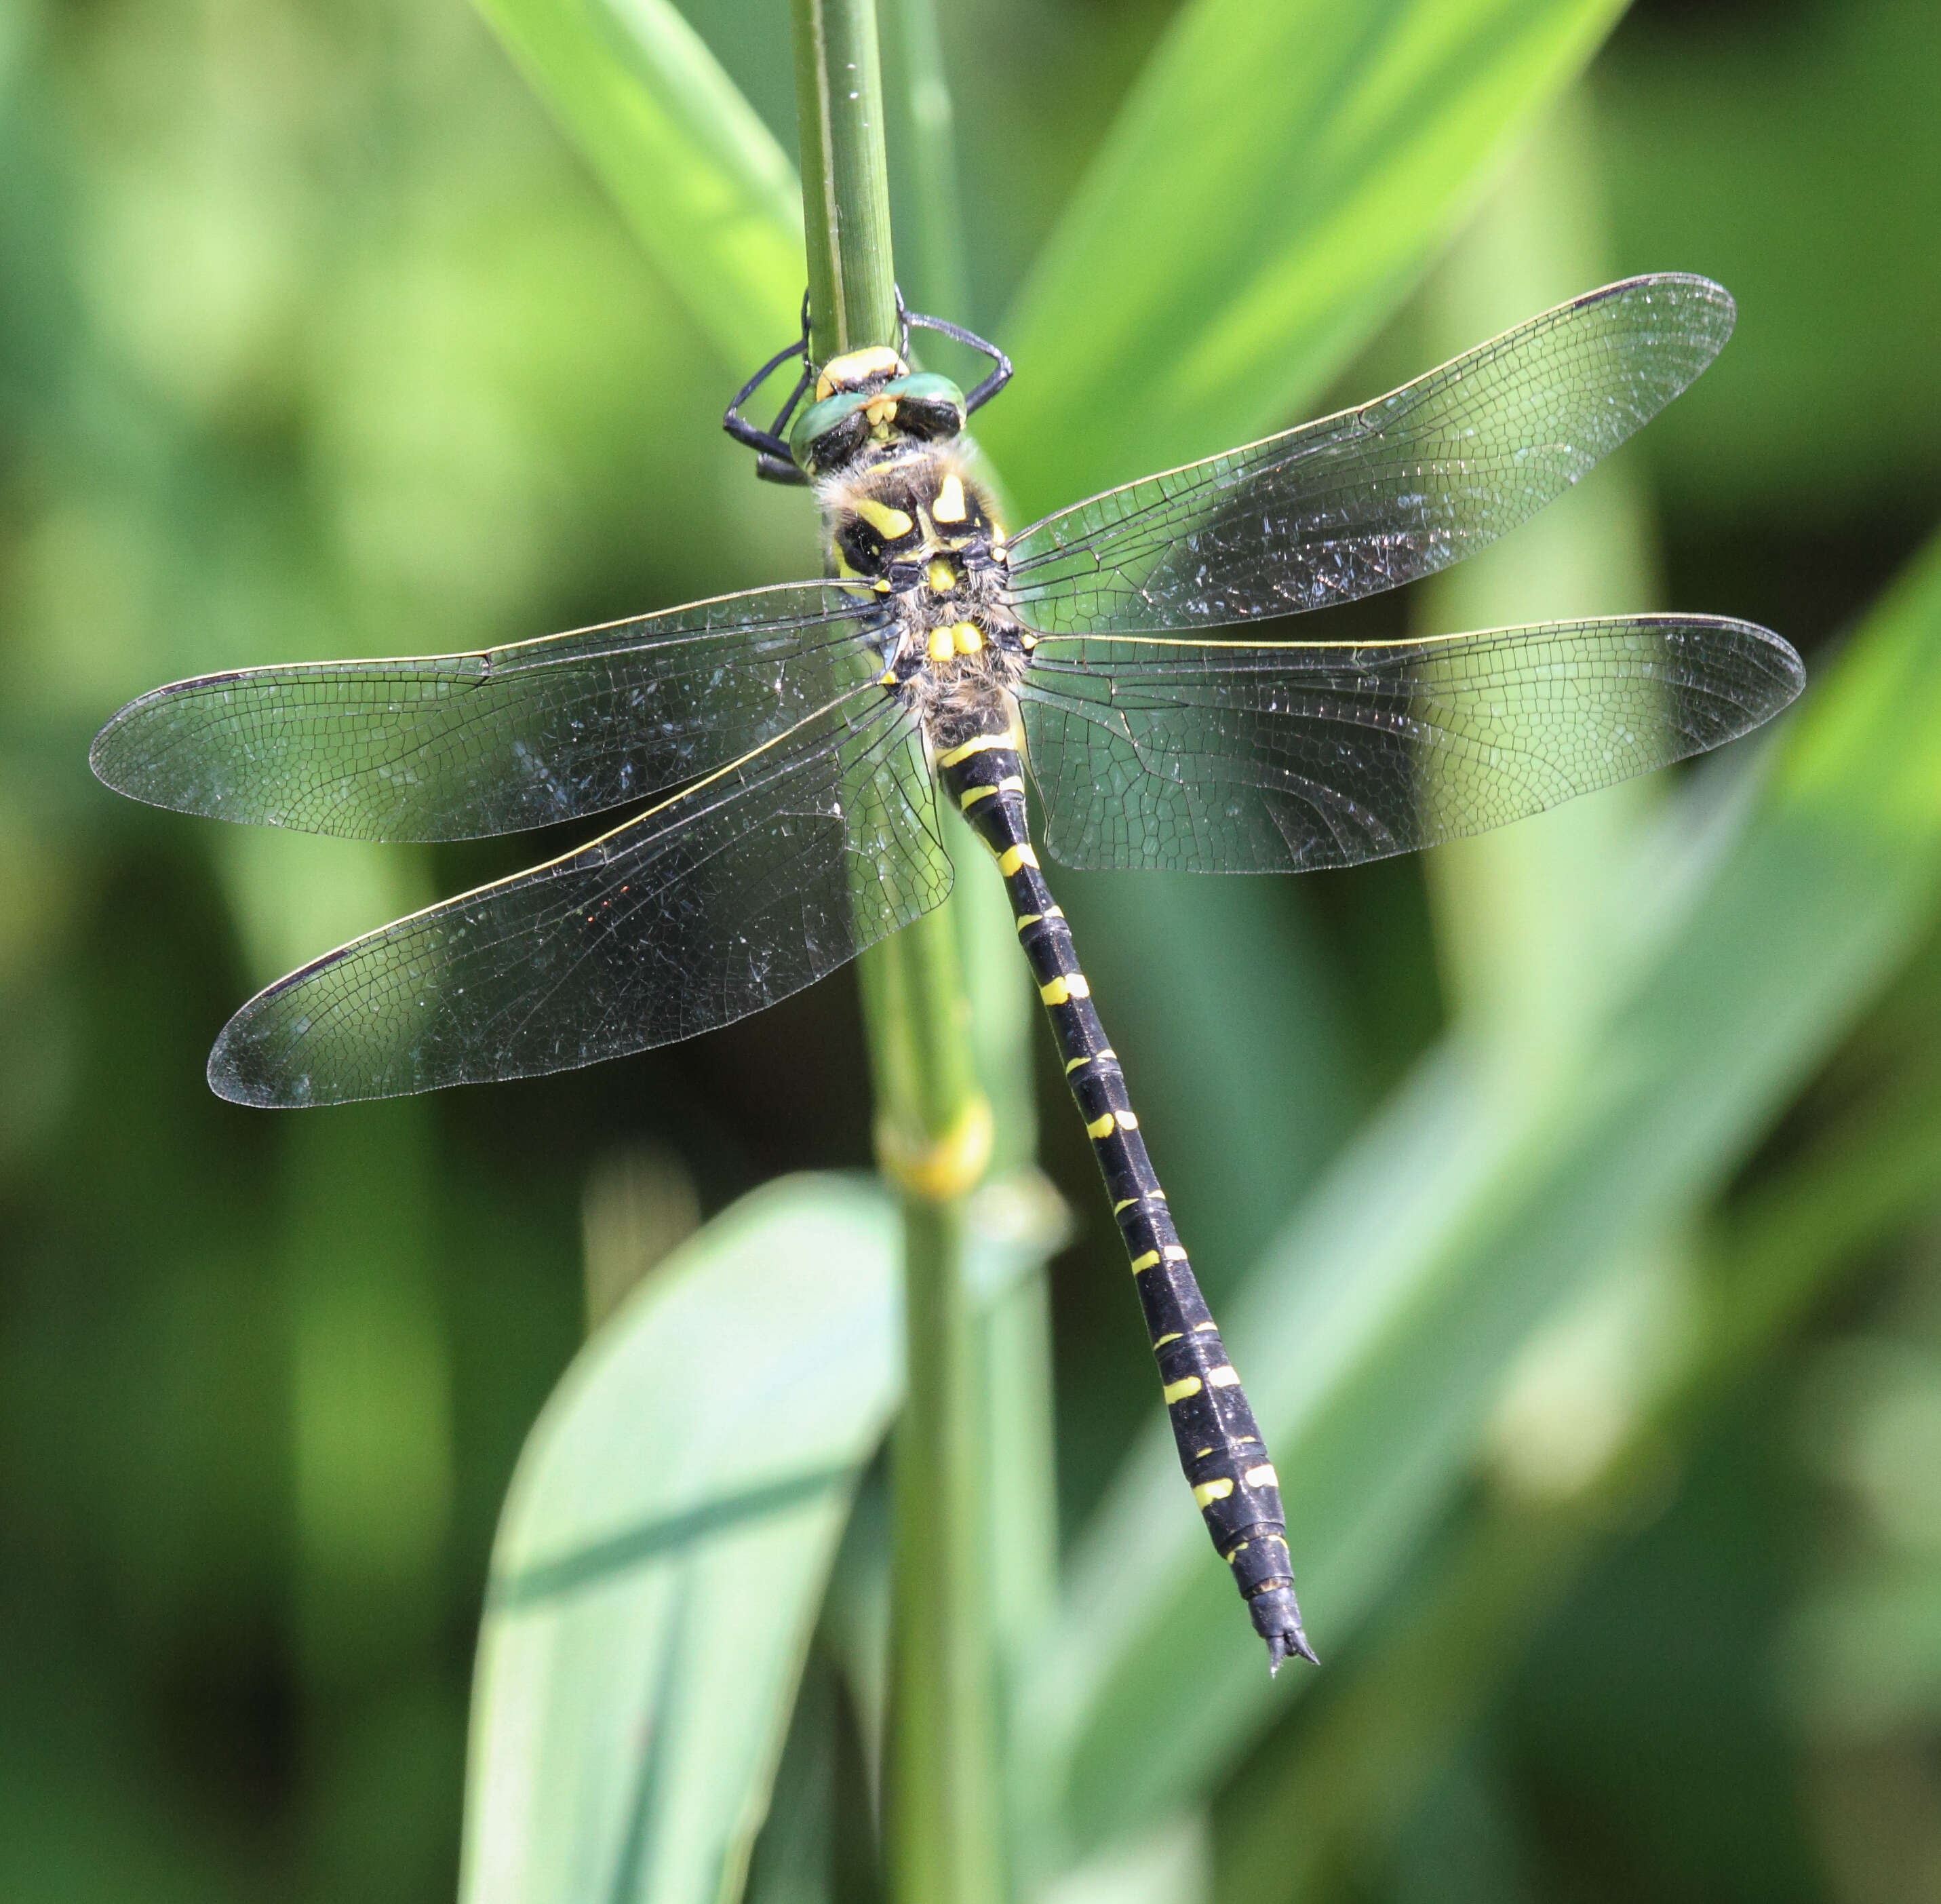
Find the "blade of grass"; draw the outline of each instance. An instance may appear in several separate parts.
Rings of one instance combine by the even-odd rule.
[[[967,322],[969,293],[952,95],[946,73],[935,0],[894,0],[889,14],[903,145],[906,153],[908,201],[914,215],[897,236],[904,290],[913,307]]]
[[[1746,1379],[1878,1250],[1935,1208],[1941,1176],[1941,1090],[1930,1074],[1886,1094],[1716,1223],[1697,1252],[1704,1270],[1698,1322],[1656,1399],[1583,1485],[1558,1498],[1492,1495],[1466,1518],[1454,1541],[1426,1553],[1376,1647],[1340,1682],[1322,1688],[1322,1709],[1255,1762],[1221,1802],[1220,1890],[1269,1904],[1326,1896],[1339,1858],[1390,1830],[1465,1725],[1481,1709],[1527,1638],[1600,1553],[1625,1535],[1637,1501],[1657,1492],[1667,1468],[1735,1397]]]
[[[530,1435],[500,1526],[475,1687],[462,1896],[466,1904],[564,1904],[588,1896],[667,1904],[729,1904],[761,1823],[815,1615],[853,1492],[904,1391],[899,1214],[878,1186],[856,1180],[799,1177],[767,1186],[713,1221],[657,1267],[581,1351]],[[978,1315],[1042,1268],[1044,1236],[978,1223],[972,1225],[967,1282]]]
[[[1228,1874],[1264,1897],[1304,1898],[1323,1892],[1338,1863],[1405,1813],[1415,1792],[1597,1537],[1599,1501],[1577,1501],[1596,1478],[1585,1476],[1569,1497],[1582,1513],[1539,1513],[1525,1497],[1505,1495],[1501,1512],[1481,1511],[1414,1559],[1402,1609],[1385,1612],[1375,1653],[1317,1688],[1317,1710],[1288,1723],[1221,1803],[1232,1823],[1218,1838]],[[1505,1091],[1529,1091],[1580,1041],[1609,978],[1610,911],[1627,887],[1606,877],[1664,789],[1637,781],[1428,856],[1425,863],[1446,979],[1463,1033],[1488,1053]],[[1582,96],[1567,96],[1429,283],[1423,303],[1435,354],[1447,355],[1604,277],[1591,125]],[[1420,632],[1621,611],[1648,605],[1640,502],[1620,468],[1603,470],[1508,543],[1496,544],[1425,588],[1417,604]],[[1607,1333],[1627,1309],[1613,1295],[1643,1261],[1685,1287],[1690,1251],[1660,1238],[1600,1267],[1566,1316]],[[1687,1338],[1666,1331],[1660,1352],[1677,1354]]]
[[[1610,914],[1629,898],[1609,870],[1637,846],[1639,825],[1662,807],[1666,776],[1622,782],[1511,826],[1456,841],[1422,858],[1446,987],[1470,1034],[1488,1041],[1502,1057],[1508,1088],[1534,1076],[1576,1038],[1609,979],[1610,952],[1623,938]],[[1581,89],[1555,106],[1425,288],[1426,356],[1445,359],[1608,277],[1592,126]],[[1417,590],[1413,625],[1420,634],[1638,611],[1657,605],[1645,502],[1630,458],[1620,455],[1548,507],[1518,534],[1484,548]]]
[[[623,211],[643,246],[728,364],[753,368],[792,332],[803,274],[800,188],[787,156],[692,28],[667,0],[478,0],[481,12]]]
[[[467,1904],[558,1904],[585,1896],[698,1904],[733,1897],[762,1812],[818,1603],[855,1482],[882,1431],[900,1388],[895,1214],[873,1186],[829,1179],[791,1179],[754,1193],[677,1250],[582,1350],[530,1436],[501,1521],[475,1677],[462,1894]]]
[[[1515,1345],[1584,1272],[1631,1239],[1661,1230],[1722,1179],[1932,917],[1941,864],[1941,546],[1920,560],[1796,718],[1750,825],[1681,920],[1630,975],[1592,1038],[1538,1091],[1511,1106],[1460,1047],[1438,1052],[1340,1165],[1255,1275],[1227,1332],[1280,1467],[1304,1589],[1320,1632],[1346,1630],[1449,1498]],[[1076,1554],[1062,1625],[1043,1651],[1033,1704],[1040,1774],[1061,1791],[1072,1842],[1085,1846],[1206,1791],[1265,1718],[1267,1692],[1243,1634],[1230,1632],[1220,1580],[1169,1512],[1170,1446],[1148,1435]],[[1200,1689],[1188,1707],[1172,1693],[1183,1679]],[[1160,1679],[1148,1664],[1162,1651],[1171,1670]]]
[[[1401,0],[1390,6],[1344,8],[1323,0],[1195,0],[1183,8],[1136,84],[1018,298],[1002,334],[1031,401],[993,408],[981,431],[1027,510],[1035,514],[1102,485],[1221,449],[1273,427],[1321,390],[1401,299],[1536,115],[1582,68],[1622,10],[1622,0]]]

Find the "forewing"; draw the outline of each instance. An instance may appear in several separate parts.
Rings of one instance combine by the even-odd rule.
[[[445,840],[499,834],[586,816],[691,779],[764,742],[828,700],[867,666],[866,624],[874,603],[837,584],[809,583],[750,591],[656,614],[489,650],[432,657],[272,666],[209,676],[154,690],[120,710],[96,736],[90,759],[108,785],[151,804],[222,819],[370,840]]]
[[[570,1068],[684,1038],[759,1010],[801,989],[942,901],[950,889],[951,864],[937,837],[934,789],[916,732],[899,706],[866,687],[767,748],[573,855],[444,903],[368,935],[269,987],[233,1018],[210,1056],[209,1080],[219,1094],[241,1103],[280,1107],[354,1100]]]
[[[1252,872],[1345,866],[1485,830],[1716,745],[1759,725],[1790,702],[1804,681],[1798,656],[1778,637],[1749,623],[1712,618],[1649,617],[1552,624],[1375,646],[1059,638],[1041,642],[1020,694],[1030,758],[1046,809],[1045,839],[1055,856],[1074,867]]]
[[[1186,629],[1315,609],[1377,592],[1445,568],[1524,521],[1575,482],[1685,388],[1713,359],[1731,333],[1735,307],[1723,289],[1700,277],[1661,274],[1618,283],[1541,315],[1371,404],[1093,497],[1025,530],[1010,546],[1010,598],[1021,621],[1047,634]]]

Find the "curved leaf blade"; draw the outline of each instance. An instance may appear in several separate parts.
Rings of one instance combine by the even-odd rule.
[[[475,1676],[461,1897],[466,1904],[562,1904],[588,1899],[710,1904],[736,1896],[767,1797],[810,1632],[856,1479],[879,1440],[901,1390],[899,1226],[891,1201],[870,1183],[820,1177],[784,1180],[747,1198],[678,1250],[582,1351],[530,1437],[501,1521]]]
[[[1001,336],[1020,372],[1019,395],[980,417],[980,435],[1031,513],[1264,433],[1316,393],[1395,308],[1533,118],[1579,71],[1622,9],[1622,0],[1406,0],[1381,7],[1343,8],[1322,0],[1194,0],[1155,53],[1022,290]]]
[[[647,252],[729,365],[753,368],[793,332],[805,271],[799,183],[790,159],[697,34],[668,0],[477,0],[481,13],[619,204]]]
[[[1352,1629],[1467,1471],[1478,1427],[1527,1330],[1616,1247],[1660,1230],[1719,1183],[1934,915],[1941,885],[1941,544],[1874,615],[1834,675],[1802,707],[1750,823],[1686,914],[1637,966],[1599,1027],[1530,1096],[1508,1100],[1472,1053],[1453,1045],[1435,1055],[1335,1169],[1256,1273],[1224,1331],[1279,1466],[1301,1592],[1319,1648]],[[1233,1618],[1230,1586],[1178,1503],[1176,1463],[1163,1424],[1155,1424],[1084,1538],[1059,1627],[1044,1648],[1022,1735],[1038,1742],[1038,1774],[1060,1791],[1070,1843],[1085,1848],[1205,1793],[1267,1716],[1270,1691],[1251,1632]]]
[[[461,1896],[463,1904],[728,1903],[740,1893],[748,1853],[765,1813],[812,1629],[855,1487],[904,1391],[900,1217],[873,1180],[799,1176],[765,1186],[706,1226],[663,1264],[582,1349],[530,1434],[501,1519],[475,1679]],[[972,1202],[966,1245],[974,1302],[1000,1325],[1062,1236],[1060,1206],[1032,1172],[995,1180]]]

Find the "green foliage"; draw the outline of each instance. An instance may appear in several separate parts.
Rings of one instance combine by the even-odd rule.
[[[588,1891],[703,1904],[739,1890],[822,1590],[856,1484],[885,1428],[900,1388],[897,1228],[887,1200],[864,1185],[801,1178],[755,1192],[667,1262],[588,1344],[532,1433],[514,1483],[497,1542],[478,1666],[464,1897],[566,1897]]]
[[[611,188],[648,251],[726,360],[755,363],[769,355],[799,299],[802,243],[801,193],[787,158],[682,15],[665,0],[561,6],[552,0],[489,0],[482,9],[527,76]]]
[[[1605,553],[1520,534],[1438,625],[1643,605],[1654,494],[1678,606],[1750,612],[1793,635],[1847,632],[1768,749],[1475,855],[1300,885],[1055,876],[1286,1484],[1304,1603],[1326,1665],[1270,1687],[1183,1499],[1067,1112],[1048,1107],[1044,1141],[1090,1233],[1060,1273],[1056,1456],[1067,1563],[1043,1569],[1048,1472],[1029,1198],[986,1217],[992,1490],[1013,1508],[992,1564],[1014,1871],[1180,1898],[1912,1895],[1936,1854],[1940,560],[1930,550],[1869,608],[1941,501],[1941,380],[1921,317],[1941,141],[1918,81],[1941,41],[1910,0],[1817,1],[1680,29],[1664,8],[1632,23],[1591,68],[1588,123],[1542,164],[1602,175],[1609,230],[1573,201],[1541,223],[1515,182],[1492,196],[1518,146],[1595,51],[1616,10],[1563,0],[1343,8],[1209,0],[1113,9],[981,0],[943,11],[974,188],[969,317],[1020,367],[983,433],[1026,510],[1263,430],[1332,395],[1353,398],[1583,280],[1658,265],[1726,279],[1744,313],[1741,337],[1640,454],[1560,506]],[[258,981],[339,933],[501,869],[495,849],[426,856],[199,831],[112,809],[81,768],[92,724],[127,693],[191,669],[355,649],[425,650],[558,626],[804,570],[813,562],[799,498],[768,494],[714,425],[721,402],[788,335],[802,281],[780,11],[495,0],[482,9],[625,222],[609,208],[462,12],[310,1],[193,15],[176,0],[20,14],[0,47],[0,1884],[11,1896],[372,1899],[448,1896],[463,1698],[486,1548],[518,1442],[581,1329],[575,1201],[593,1161],[645,1143],[728,1207],[585,1348],[541,1422],[499,1537],[475,1710],[468,1896],[730,1894],[766,1798],[842,1506],[894,1406],[888,1235],[873,1195],[823,1176],[736,1197],[784,1167],[860,1164],[862,1054],[845,993],[826,993],[692,1049],[558,1084],[319,1119],[253,1120],[209,1102],[200,1054],[225,1011]],[[864,1514],[849,1530],[754,1884],[805,1900],[865,1892],[879,1730],[883,1530]],[[1407,302],[1478,204],[1509,204],[1521,251],[1487,236]],[[735,1394],[769,1411],[749,1442],[664,1425]],[[571,1556],[659,1525],[608,1583],[565,1579]],[[1016,1065],[1001,986],[978,1019],[991,1076]],[[731,1532],[705,1517],[665,1526],[723,1488],[756,1501]],[[974,987],[1010,955],[1001,920],[971,961]],[[1007,1142],[1026,1140],[1029,1107],[1005,1110]]]
[[[1607,1258],[1642,1243],[1716,1189],[1932,917],[1941,868],[1941,815],[1924,766],[1941,751],[1941,552],[1888,605],[1793,727],[1761,806],[1694,891],[1665,878],[1661,862],[1633,868],[1640,944],[1599,1024],[1534,1090],[1506,1102],[1484,1054],[1456,1047],[1423,1071],[1342,1159],[1291,1233],[1257,1269],[1227,1328],[1269,1440],[1285,1468],[1290,1526],[1302,1529],[1303,1581],[1344,1626],[1368,1608],[1458,1485],[1487,1412],[1530,1330]],[[1206,1791],[1266,1705],[1269,1693],[1191,1544],[1167,1525],[1172,1450],[1149,1432],[1076,1560],[1068,1626],[1048,1638],[1027,1736],[1052,1743],[1044,1774],[1070,1792],[1071,1828],[1082,1844],[1133,1826],[1169,1797]],[[1185,1716],[1145,1663],[1162,1650],[1211,1694]]]
[[[1033,515],[1090,491],[1259,436],[1319,393],[1398,302],[1542,109],[1582,68],[1621,8],[1611,0],[1437,0],[1367,10],[1258,0],[1195,0],[1178,15],[1120,111],[1019,295],[1007,343],[1042,378],[1043,393],[1029,414],[994,412],[983,436]]]

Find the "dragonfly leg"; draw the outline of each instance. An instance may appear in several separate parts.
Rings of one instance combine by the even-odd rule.
[[[1295,1599],[1278,1481],[1239,1377],[1227,1358],[1144,1144],[1117,1055],[1110,1047],[1061,908],[1053,901],[1029,838],[1023,770],[1015,732],[976,734],[937,755],[940,782],[998,862],[1018,929],[1129,1254],[1183,1469],[1216,1549],[1227,1563],[1268,1651],[1270,1670],[1290,1655],[1313,1661]]]
[[[810,335],[808,298],[805,290],[799,337],[778,351],[750,377],[731,400],[723,416],[723,428],[735,440],[757,452],[757,476],[782,485],[805,485],[808,479],[793,462],[790,447],[782,434],[812,380],[808,355]],[[765,431],[741,415],[741,408],[781,364],[799,355],[804,365],[787,399],[770,428]]]
[[[973,414],[1005,387],[1014,372],[1009,357],[998,347],[964,328],[935,317],[909,311],[903,304],[900,286],[897,292],[899,319],[900,353],[907,361],[909,357],[909,332],[913,328],[928,329],[949,338],[983,355],[993,363],[992,370],[967,393],[964,414]]]

